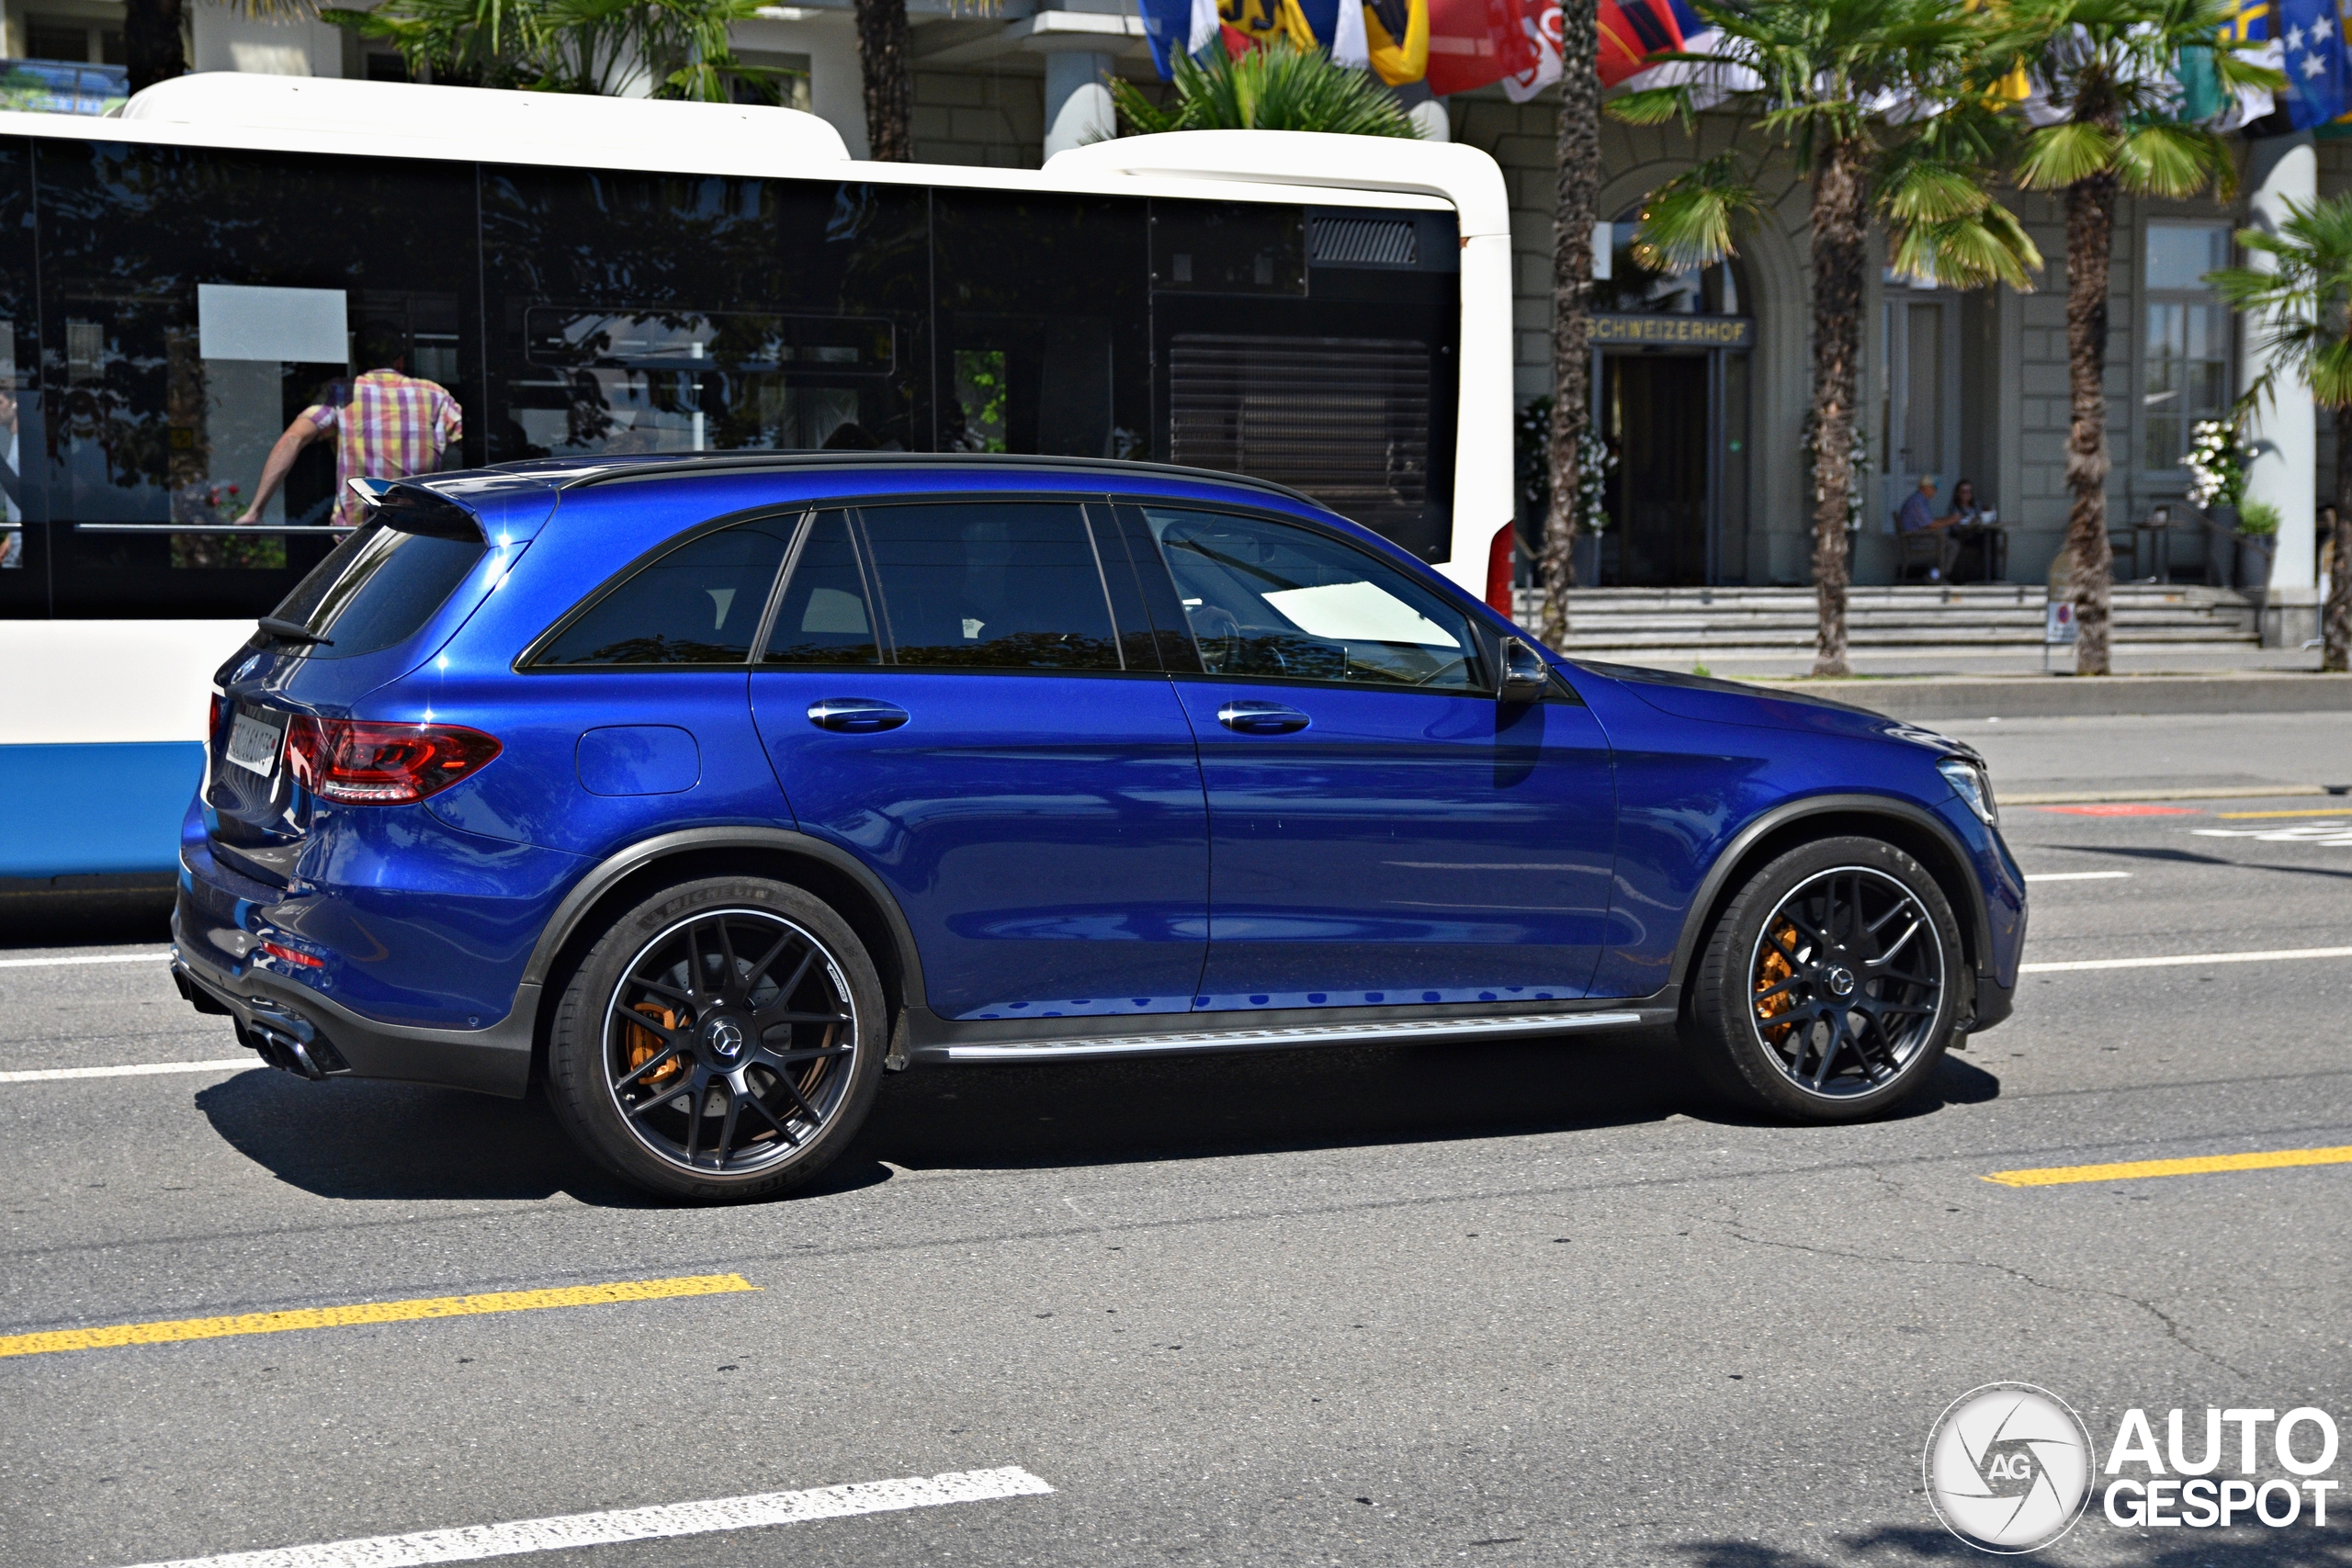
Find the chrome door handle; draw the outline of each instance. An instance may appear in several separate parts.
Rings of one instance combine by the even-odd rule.
[[[1238,733],[1258,735],[1291,734],[1306,729],[1312,722],[1306,714],[1280,704],[1260,701],[1233,701],[1221,706],[1216,716],[1220,724]]]
[[[910,716],[906,710],[887,702],[863,698],[821,699],[809,705],[806,714],[810,722],[822,729],[848,733],[872,733],[894,729],[908,722]]]

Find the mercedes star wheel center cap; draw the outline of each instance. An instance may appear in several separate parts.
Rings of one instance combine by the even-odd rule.
[[[1842,966],[1830,968],[1826,976],[1828,987],[1834,996],[1840,998],[1850,996],[1856,988],[1856,977],[1850,970]]]
[[[715,1055],[729,1060],[734,1059],[743,1048],[744,1035],[739,1024],[731,1019],[723,1017],[711,1020],[704,1030],[705,1041]]]

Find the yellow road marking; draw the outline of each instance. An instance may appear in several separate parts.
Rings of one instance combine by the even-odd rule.
[[[450,1297],[426,1298],[203,1318],[162,1321],[0,1337],[0,1357],[172,1342],[298,1330],[758,1291],[739,1274],[730,1273]]]
[[[2221,812],[2211,814],[2222,819],[2245,819],[2284,818],[2311,818],[2342,816],[2352,813],[2352,803],[2346,806],[2328,808],[2286,810]]]
[[[2320,1148],[2266,1151],[2208,1156],[2013,1170],[1987,1174],[1982,1179],[2016,1188],[2286,1168],[2352,1163],[2352,1145]]]

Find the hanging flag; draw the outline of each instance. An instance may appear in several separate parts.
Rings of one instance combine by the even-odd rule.
[[[1430,0],[1430,40],[1426,81],[1432,94],[1442,96],[1482,87],[1537,66],[1537,53],[1520,21],[1518,0]]]
[[[1603,87],[1613,87],[1642,70],[1649,55],[1680,50],[1684,39],[1668,0],[1599,0],[1597,23],[1599,35],[1598,69]]]
[[[1141,19],[1155,68],[1161,80],[1170,80],[1172,58],[1178,54],[1189,53],[1193,0],[1140,0]]]
[[[1302,11],[1298,0],[1218,0],[1218,15],[1226,31],[1235,37],[1227,37],[1228,51],[1238,54],[1250,47],[1261,47],[1279,36],[1301,51],[1319,48],[1318,40]]]
[[[1363,0],[1363,10],[1371,69],[1391,87],[1424,80],[1428,65],[1430,29],[1429,0]]]
[[[2283,67],[2287,81],[2284,96],[2290,123],[2296,130],[2311,130],[2343,117],[2347,106],[2347,67],[2341,18],[2334,0],[2278,0],[2277,17],[2284,44]]]
[[[1520,23],[1534,63],[1504,78],[1502,85],[1508,98],[1514,103],[1526,103],[1561,78],[1560,47],[1563,19],[1560,0],[1520,0]]]

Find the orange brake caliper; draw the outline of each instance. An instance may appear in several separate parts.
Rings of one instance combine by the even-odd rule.
[[[1794,972],[1792,966],[1778,947],[1770,948],[1759,965],[1754,989],[1760,995],[1791,977]],[[1756,1003],[1759,1020],[1769,1021],[1788,1011],[1794,1006],[1792,992],[1784,990]],[[1777,942],[1793,950],[1800,939],[1794,926],[1785,923],[1773,934]],[[1783,1042],[1793,1024],[1769,1025],[1764,1032],[1774,1045]]]
[[[633,1072],[653,1059],[665,1047],[660,1038],[645,1028],[632,1024],[626,1028],[625,1043],[628,1070]],[[633,1010],[659,1022],[662,1028],[674,1030],[678,1025],[678,1019],[672,1010],[649,1002],[639,1002]],[[658,1088],[683,1071],[684,1058],[673,1058],[641,1081],[649,1088]]]

